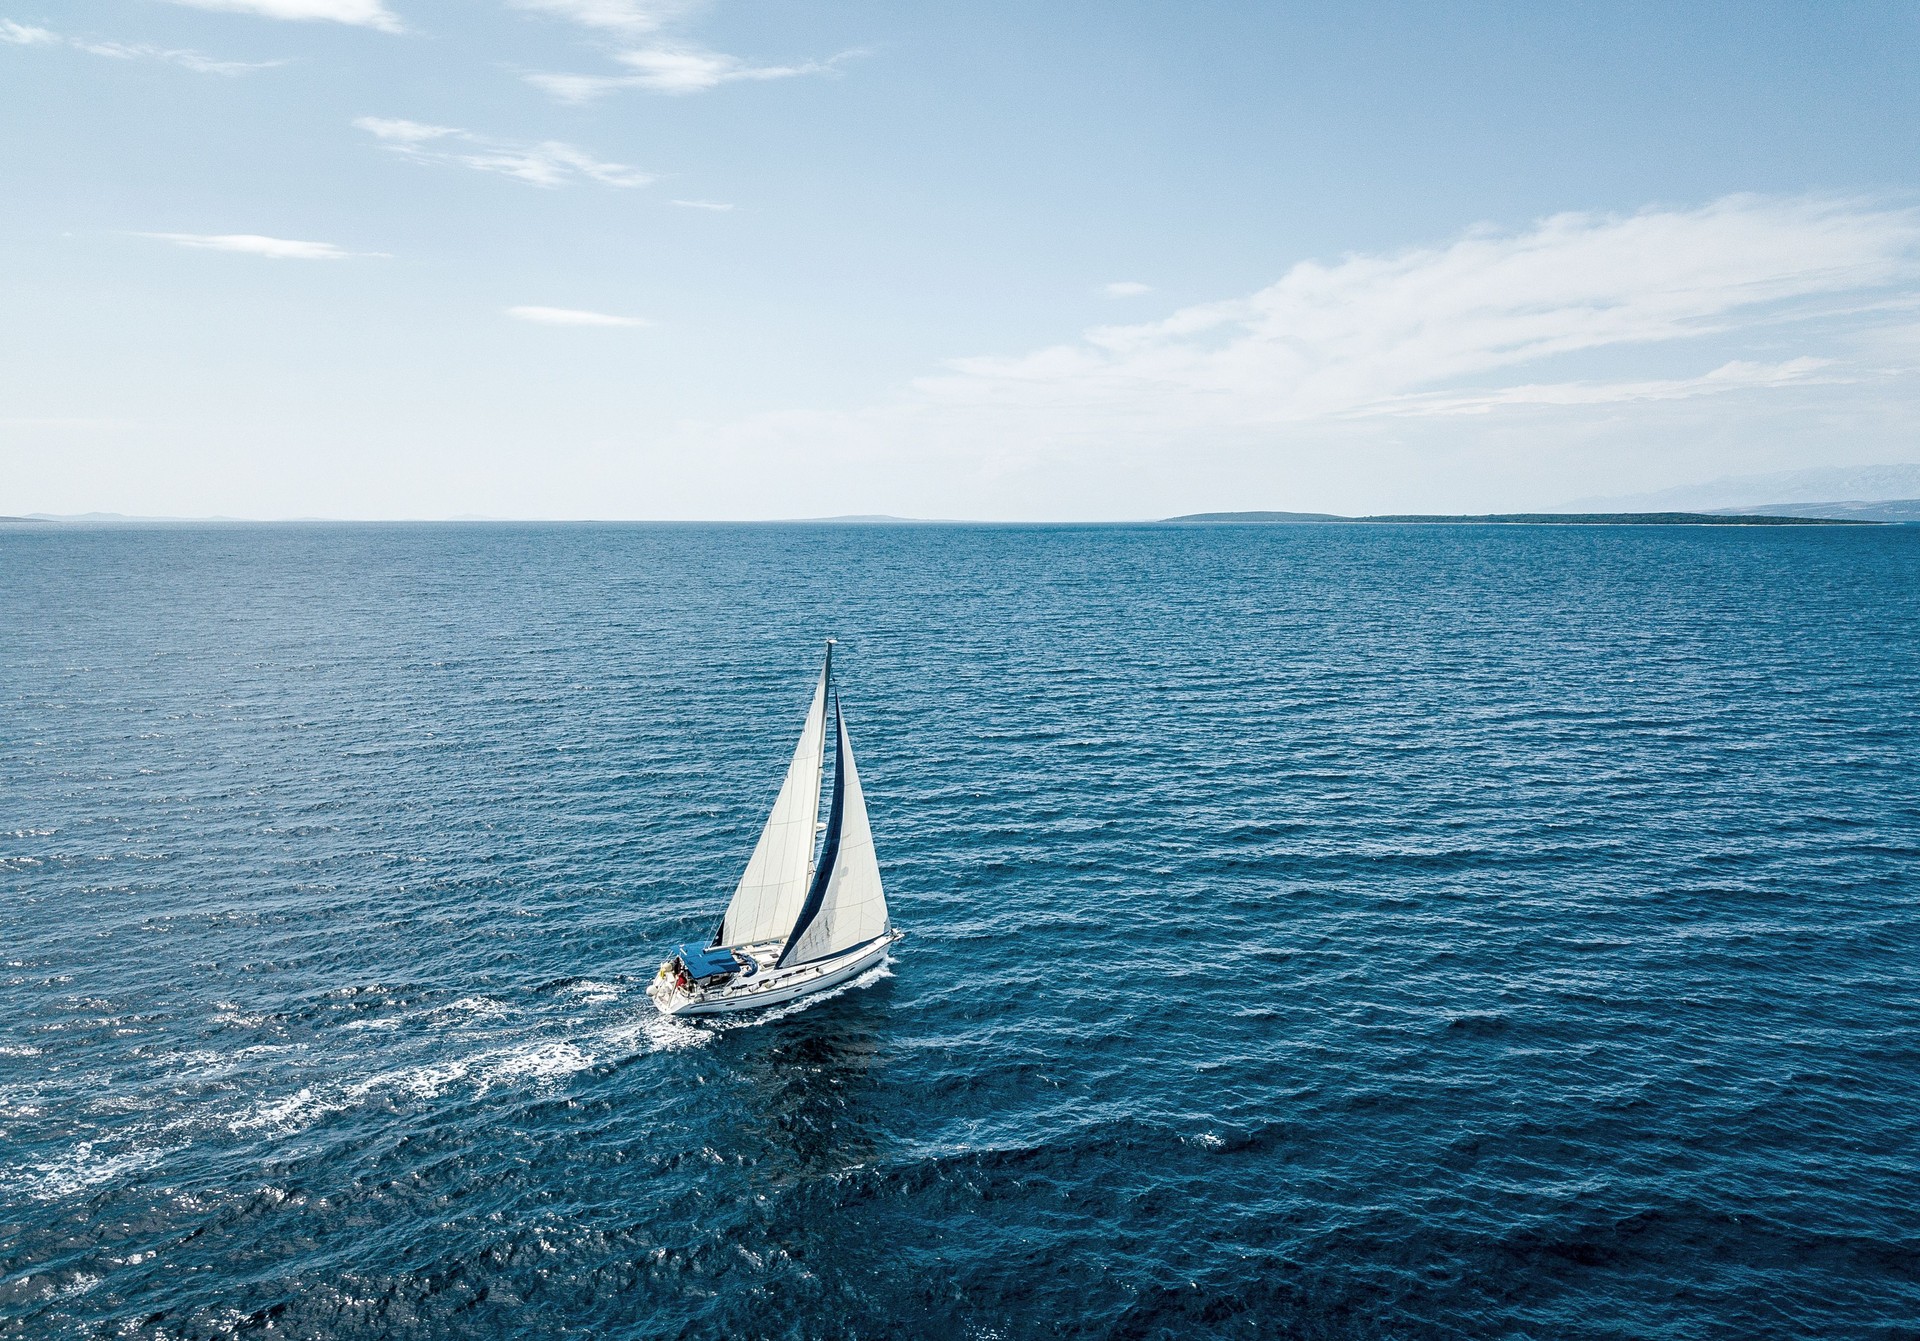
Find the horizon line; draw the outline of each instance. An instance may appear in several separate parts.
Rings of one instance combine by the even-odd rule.
[[[105,512],[0,514],[0,525],[42,524],[65,525],[287,526],[306,525],[585,525],[688,526],[717,525],[758,526],[1138,526],[1327,525],[1372,523],[1549,524],[1662,521],[1681,525],[1694,518],[1712,519],[1705,524],[1723,525],[1748,520],[1761,524],[1769,520],[1863,524],[1861,517],[1822,517],[1805,509],[1920,504],[1920,500],[1837,500],[1805,504],[1786,503],[1735,508],[1610,511],[1547,509],[1492,513],[1413,513],[1343,514],[1298,511],[1254,510],[1190,513],[1155,517],[1068,519],[917,518],[880,514],[787,518],[506,517],[464,514],[444,517],[267,517],[142,515]]]

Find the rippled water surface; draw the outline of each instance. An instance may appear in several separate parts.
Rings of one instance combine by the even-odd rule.
[[[13,528],[0,534],[0,1333],[23,1336],[586,1337],[1920,1337],[1920,529],[650,527],[482,526]],[[662,1021],[642,992],[664,949],[711,927],[773,797],[826,635],[832,634],[901,944],[890,966],[812,1008],[716,1027]]]

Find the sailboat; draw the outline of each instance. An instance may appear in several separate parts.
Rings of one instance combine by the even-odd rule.
[[[833,640],[828,641],[825,659],[786,778],[730,902],[709,944],[685,943],[663,962],[648,992],[661,1012],[670,1016],[709,1015],[771,1006],[828,990],[879,963],[902,934],[891,926],[864,798],[832,672]],[[829,734],[833,741],[832,788],[827,820],[818,819]]]

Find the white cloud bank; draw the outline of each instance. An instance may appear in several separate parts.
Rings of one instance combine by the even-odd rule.
[[[1673,429],[1675,406],[1707,399],[1749,415],[1749,448],[1786,432],[1769,406],[1821,403],[1821,434],[1901,421],[1898,397],[1913,398],[1920,347],[1897,359],[1920,277],[1920,211],[1842,200],[1735,196],[1695,209],[1650,209],[1630,215],[1560,214],[1516,232],[1477,228],[1446,244],[1299,264],[1251,295],[1180,308],[1155,321],[1097,326],[1075,340],[1020,354],[960,358],[864,410],[772,413],[725,425],[684,427],[678,450],[706,447],[762,462],[838,458],[867,478],[1002,481],[973,494],[975,515],[1018,515],[1019,478],[1101,499],[1146,496],[1147,485],[1115,485],[1131,472],[1177,486],[1195,463],[1237,461],[1213,479],[1278,478],[1254,462],[1290,460],[1343,498],[1385,499],[1369,480],[1384,470],[1456,471],[1497,442],[1507,461],[1560,462],[1563,475],[1604,440],[1634,452],[1692,450],[1701,428]],[[911,498],[847,499],[845,510],[912,507]]]
[[[175,4],[212,11],[239,13],[292,21],[322,21],[369,27],[389,33],[405,31],[399,18],[379,0],[170,0]]]
[[[213,235],[156,232],[139,235],[184,247],[241,254],[277,260],[341,260],[359,256],[381,256],[381,253],[353,253],[329,243],[276,238],[268,236],[247,234]]]
[[[284,65],[285,61],[248,62],[221,60],[190,49],[168,49],[145,44],[93,41],[64,35],[45,29],[0,19],[0,43],[23,46],[41,46],[69,48],[102,57],[126,60],[153,60],[176,65],[198,73],[234,75]]]
[[[641,327],[652,324],[642,318],[613,315],[588,310],[570,309],[541,306],[516,306],[505,309],[507,315],[519,320],[546,325],[582,327]]]
[[[531,72],[523,78],[561,102],[579,104],[619,89],[638,89],[665,95],[681,95],[707,91],[729,83],[770,81],[834,72],[840,63],[861,53],[849,50],[826,60],[763,64],[713,50],[673,34],[673,30],[702,6],[682,0],[513,0],[518,8],[570,21],[619,42],[640,44],[609,47],[608,54],[625,72],[595,74]]]
[[[394,118],[360,117],[353,124],[381,141],[389,150],[416,161],[457,165],[508,176],[537,186],[552,188],[587,180],[614,187],[631,188],[651,184],[653,175],[622,164],[600,161],[575,146],[559,141],[524,142],[496,139],[459,129]]]
[[[1076,342],[1011,357],[957,359],[948,373],[917,384],[924,398],[946,404],[1150,410],[1193,423],[1274,425],[1356,414],[1431,414],[1433,404],[1408,397],[1547,359],[1610,348],[1666,345],[1806,316],[1808,301],[1914,280],[1920,272],[1920,212],[1822,200],[1732,197],[1695,210],[1649,210],[1625,217],[1564,213],[1517,234],[1478,229],[1445,246],[1298,264],[1276,283],[1247,297],[1187,307],[1155,322],[1094,328]],[[1595,403],[1645,397],[1644,382],[1584,386],[1579,396],[1550,397],[1540,388],[1471,388],[1455,393],[1487,403]],[[1703,390],[1747,385],[1746,378],[1703,379]]]

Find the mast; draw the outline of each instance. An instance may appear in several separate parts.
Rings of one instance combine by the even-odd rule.
[[[809,888],[816,872],[822,846],[816,843],[816,835],[819,829],[818,812],[818,783],[816,783],[815,804],[811,817],[813,825],[808,834],[808,860],[806,881]],[[827,638],[821,681],[822,691],[831,697],[836,717],[838,712],[837,690],[832,682],[832,658],[837,639]],[[828,727],[827,716],[823,710],[820,723],[819,749],[824,769],[824,758]]]

